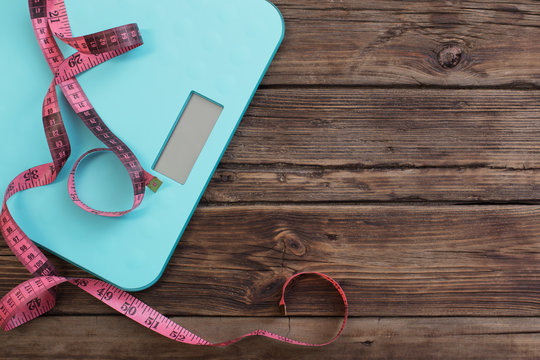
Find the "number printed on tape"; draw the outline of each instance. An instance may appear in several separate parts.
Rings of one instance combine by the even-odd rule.
[[[117,217],[122,216],[136,209],[143,201],[146,185],[156,192],[162,182],[145,171],[129,147],[109,129],[93,107],[76,79],[77,75],[113,58],[121,55],[142,45],[143,41],[137,24],[130,24],[79,37],[73,37],[63,0],[28,0],[30,15],[37,40],[44,56],[54,76],[44,100],[42,112],[43,124],[52,160],[51,163],[36,166],[21,173],[8,185],[0,213],[0,231],[6,242],[21,263],[26,267],[33,277],[13,289],[0,300],[0,325],[5,332],[11,330],[42,315],[55,306],[57,285],[68,282],[93,296],[107,305],[149,329],[177,342],[209,346],[225,346],[250,336],[262,336],[293,344],[305,346],[322,346],[332,343],[342,334],[347,321],[348,305],[345,293],[337,282],[328,276],[320,273],[300,273],[293,276],[284,284],[279,305],[285,310],[285,292],[292,281],[305,274],[314,274],[331,283],[341,296],[345,306],[345,315],[341,327],[336,336],[326,343],[312,344],[291,339],[263,330],[256,330],[226,342],[212,343],[194,334],[166,317],[126,292],[100,280],[62,277],[46,257],[17,224],[11,215],[7,206],[7,200],[19,192],[53,183],[71,154],[71,146],[62,118],[56,92],[57,85],[81,120],[106,147],[91,150],[78,159],[70,173],[68,181],[68,190],[72,201],[84,210],[98,216]],[[90,207],[81,201],[76,191],[75,174],[80,163],[86,156],[99,151],[110,151],[117,156],[130,176],[134,192],[134,201],[131,209],[117,212],[101,211]],[[54,36],[78,51],[65,59]]]

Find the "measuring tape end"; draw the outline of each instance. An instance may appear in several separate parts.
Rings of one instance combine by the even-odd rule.
[[[147,187],[155,193],[159,190],[163,183],[159,178],[143,170],[144,174],[145,183]]]
[[[163,183],[161,180],[156,177],[154,177],[148,182],[147,187],[155,193],[157,192]]]

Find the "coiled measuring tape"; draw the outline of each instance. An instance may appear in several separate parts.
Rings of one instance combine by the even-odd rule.
[[[134,154],[106,125],[96,112],[75,77],[79,74],[142,45],[141,34],[136,24],[126,25],[80,37],[73,37],[65,6],[64,0],[29,0],[31,20],[40,47],[54,75],[53,80],[46,94],[42,109],[43,126],[53,162],[32,168],[18,175],[9,185],[5,194],[0,215],[0,231],[11,250],[34,277],[17,286],[0,300],[0,325],[4,331],[9,331],[40,316],[53,308],[55,304],[57,286],[66,282],[73,284],[124,315],[155,332],[176,341],[195,345],[216,346],[225,346],[250,336],[262,336],[293,344],[307,346],[322,346],[332,343],[342,334],[347,321],[348,305],[345,293],[337,282],[328,276],[320,273],[299,273],[288,279],[284,285],[279,305],[286,314],[285,292],[293,280],[305,274],[314,274],[331,283],[341,296],[345,307],[345,316],[337,335],[326,343],[312,344],[295,340],[264,330],[256,330],[234,339],[219,343],[212,343],[192,333],[129,294],[103,281],[93,279],[61,277],[47,258],[16,223],[8,210],[7,199],[19,192],[53,183],[70,156],[71,150],[69,139],[61,115],[56,90],[58,85],[75,112],[96,137],[108,147],[91,150],[80,157],[75,163],[68,180],[68,191],[73,202],[82,209],[99,216],[116,217],[122,216],[136,209],[143,200],[146,186],[155,192],[160,188],[161,181],[144,170]],[[131,209],[115,212],[96,210],[82,202],[76,193],[75,174],[79,164],[86,156],[99,151],[111,151],[118,157],[129,174],[134,189],[134,201]],[[55,39],[57,38],[76,49],[76,53],[64,59]]]

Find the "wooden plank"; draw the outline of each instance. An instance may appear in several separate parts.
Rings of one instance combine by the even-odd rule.
[[[252,167],[226,166],[218,169],[214,175],[203,197],[203,202],[316,202],[393,201],[444,201],[459,202],[498,201],[502,202],[519,201],[539,201],[538,187],[540,180],[540,170],[526,170],[516,171],[486,168],[449,168],[351,169],[320,167],[292,167],[284,166]]]
[[[156,285],[137,295],[144,301],[171,315],[274,316],[280,314],[277,305],[282,284],[293,273],[304,271],[317,271],[329,274],[342,284],[348,295],[351,315],[359,316],[537,316],[540,303],[540,239],[539,206],[360,206],[356,205],[292,206],[257,205],[204,207],[198,210],[162,278]],[[338,315],[343,311],[339,299],[329,287],[315,279],[304,279],[290,294],[290,313],[305,315]],[[66,284],[62,289],[55,314],[90,314],[111,313],[102,304],[73,287]],[[3,246],[0,259],[0,292],[2,295],[29,276]],[[61,264],[61,273],[65,275],[79,275],[83,273]]]
[[[179,344],[154,334],[127,319],[116,316],[83,316],[79,317],[47,317],[1,336],[6,346],[0,347],[0,357],[5,360],[15,360],[31,358],[62,359],[181,359],[307,359],[311,360],[322,359],[454,359],[533,359],[539,356],[538,338],[540,334],[540,318],[351,318],[343,336],[338,342],[324,348],[301,348],[260,338],[249,339],[226,348],[203,348]],[[189,328],[197,329],[199,334],[206,336],[211,340],[223,340],[250,330],[263,327],[308,340],[319,341],[332,334],[338,325],[340,319],[282,318],[191,318],[174,318],[174,320]]]
[[[223,164],[274,164],[278,163],[295,165],[368,167],[442,167],[465,166],[524,169],[540,167],[540,91],[487,90],[385,89],[318,88],[314,89],[268,89],[259,91],[223,159]]]
[[[472,1],[414,1],[384,0],[367,3],[354,0],[335,1],[331,0],[312,1],[308,0],[274,0],[283,13],[287,28],[284,42],[263,84],[388,85],[486,86],[536,86],[540,84],[540,45],[537,40],[540,35],[540,4],[531,0],[509,1],[476,0]]]

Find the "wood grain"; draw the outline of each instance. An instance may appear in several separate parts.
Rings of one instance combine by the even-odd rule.
[[[540,91],[490,90],[451,90],[429,89],[416,90],[384,89],[333,89],[318,88],[314,89],[262,89],[255,98],[223,159],[222,164],[279,164],[325,166],[346,166],[359,168],[386,167],[486,167],[506,169],[540,168]]]
[[[540,92],[505,90],[458,90],[334,89],[317,88],[313,89],[266,89],[259,91],[239,128],[205,197],[207,201],[233,202],[238,201],[393,201],[405,200],[450,201],[535,201],[538,197],[538,173],[540,145],[539,105]]]
[[[290,313],[308,317],[276,318],[282,281],[297,271],[323,271],[336,278],[347,292],[353,316],[343,337],[335,344],[321,349],[306,349],[253,338],[225,349],[202,349],[172,343],[127,320],[71,286],[61,286],[57,306],[48,316],[0,337],[0,359],[131,359],[135,358],[248,359],[540,359],[540,239],[538,182],[540,171],[540,42],[540,7],[537,1],[450,0],[446,1],[273,0],[284,15],[287,31],[284,43],[252,103],[160,283],[136,296],[168,315],[181,315],[176,320],[215,341],[261,327],[310,341],[319,341],[335,332],[341,318],[320,317],[341,314],[344,308],[330,286],[310,276],[295,284],[288,296]],[[0,295],[29,277],[0,240]],[[63,275],[86,276],[84,272],[52,256],[53,260]]]
[[[198,210],[161,280],[149,290],[138,294],[142,300],[172,315],[274,316],[279,314],[277,305],[282,284],[293,272],[316,271],[327,273],[339,281],[347,292],[352,316],[534,316],[539,315],[540,295],[540,225],[537,220],[540,216],[540,206],[370,206],[322,205],[318,206],[268,205],[203,207]],[[305,279],[291,295],[290,313],[313,316],[342,314],[342,306],[330,287],[314,279]],[[55,314],[90,314],[111,313],[102,304],[73,287],[65,285],[62,290]],[[28,277],[26,272],[4,246],[0,260],[0,293],[4,293]],[[85,274],[60,265],[61,274]]]
[[[118,316],[49,317],[38,320],[14,332],[2,335],[2,339],[9,345],[0,348],[3,360],[38,359],[83,359],[88,360],[115,359],[244,359],[248,360],[271,359],[310,359],[361,359],[370,360],[403,359],[450,359],[477,360],[536,359],[538,354],[538,338],[540,334],[540,318],[352,318],[340,341],[325,348],[300,348],[260,338],[252,338],[226,348],[201,348],[178,344],[154,334],[125,318]],[[308,340],[320,341],[334,333],[340,319],[284,318],[259,318],[185,317],[173,319],[181,324],[212,340],[220,340],[241,334],[249,330],[262,327]]]
[[[285,165],[269,166],[220,166],[203,196],[203,202],[209,203],[298,202],[423,202],[429,201],[462,203],[495,202],[537,202],[540,197],[538,186],[540,182],[540,171],[536,169],[515,171],[489,168],[393,168],[349,169],[341,167],[309,166],[294,167]]]
[[[283,13],[286,25],[286,39],[264,81],[265,85],[339,85],[416,86],[420,85],[449,86],[536,86],[540,84],[540,45],[537,40],[540,35],[540,8],[534,0],[506,1],[461,1],[405,1],[393,0],[369,1],[345,0],[337,2],[332,0],[313,1],[309,0],[275,0],[277,5]],[[440,65],[439,54],[448,44],[460,48],[461,58],[456,67],[446,68]]]

